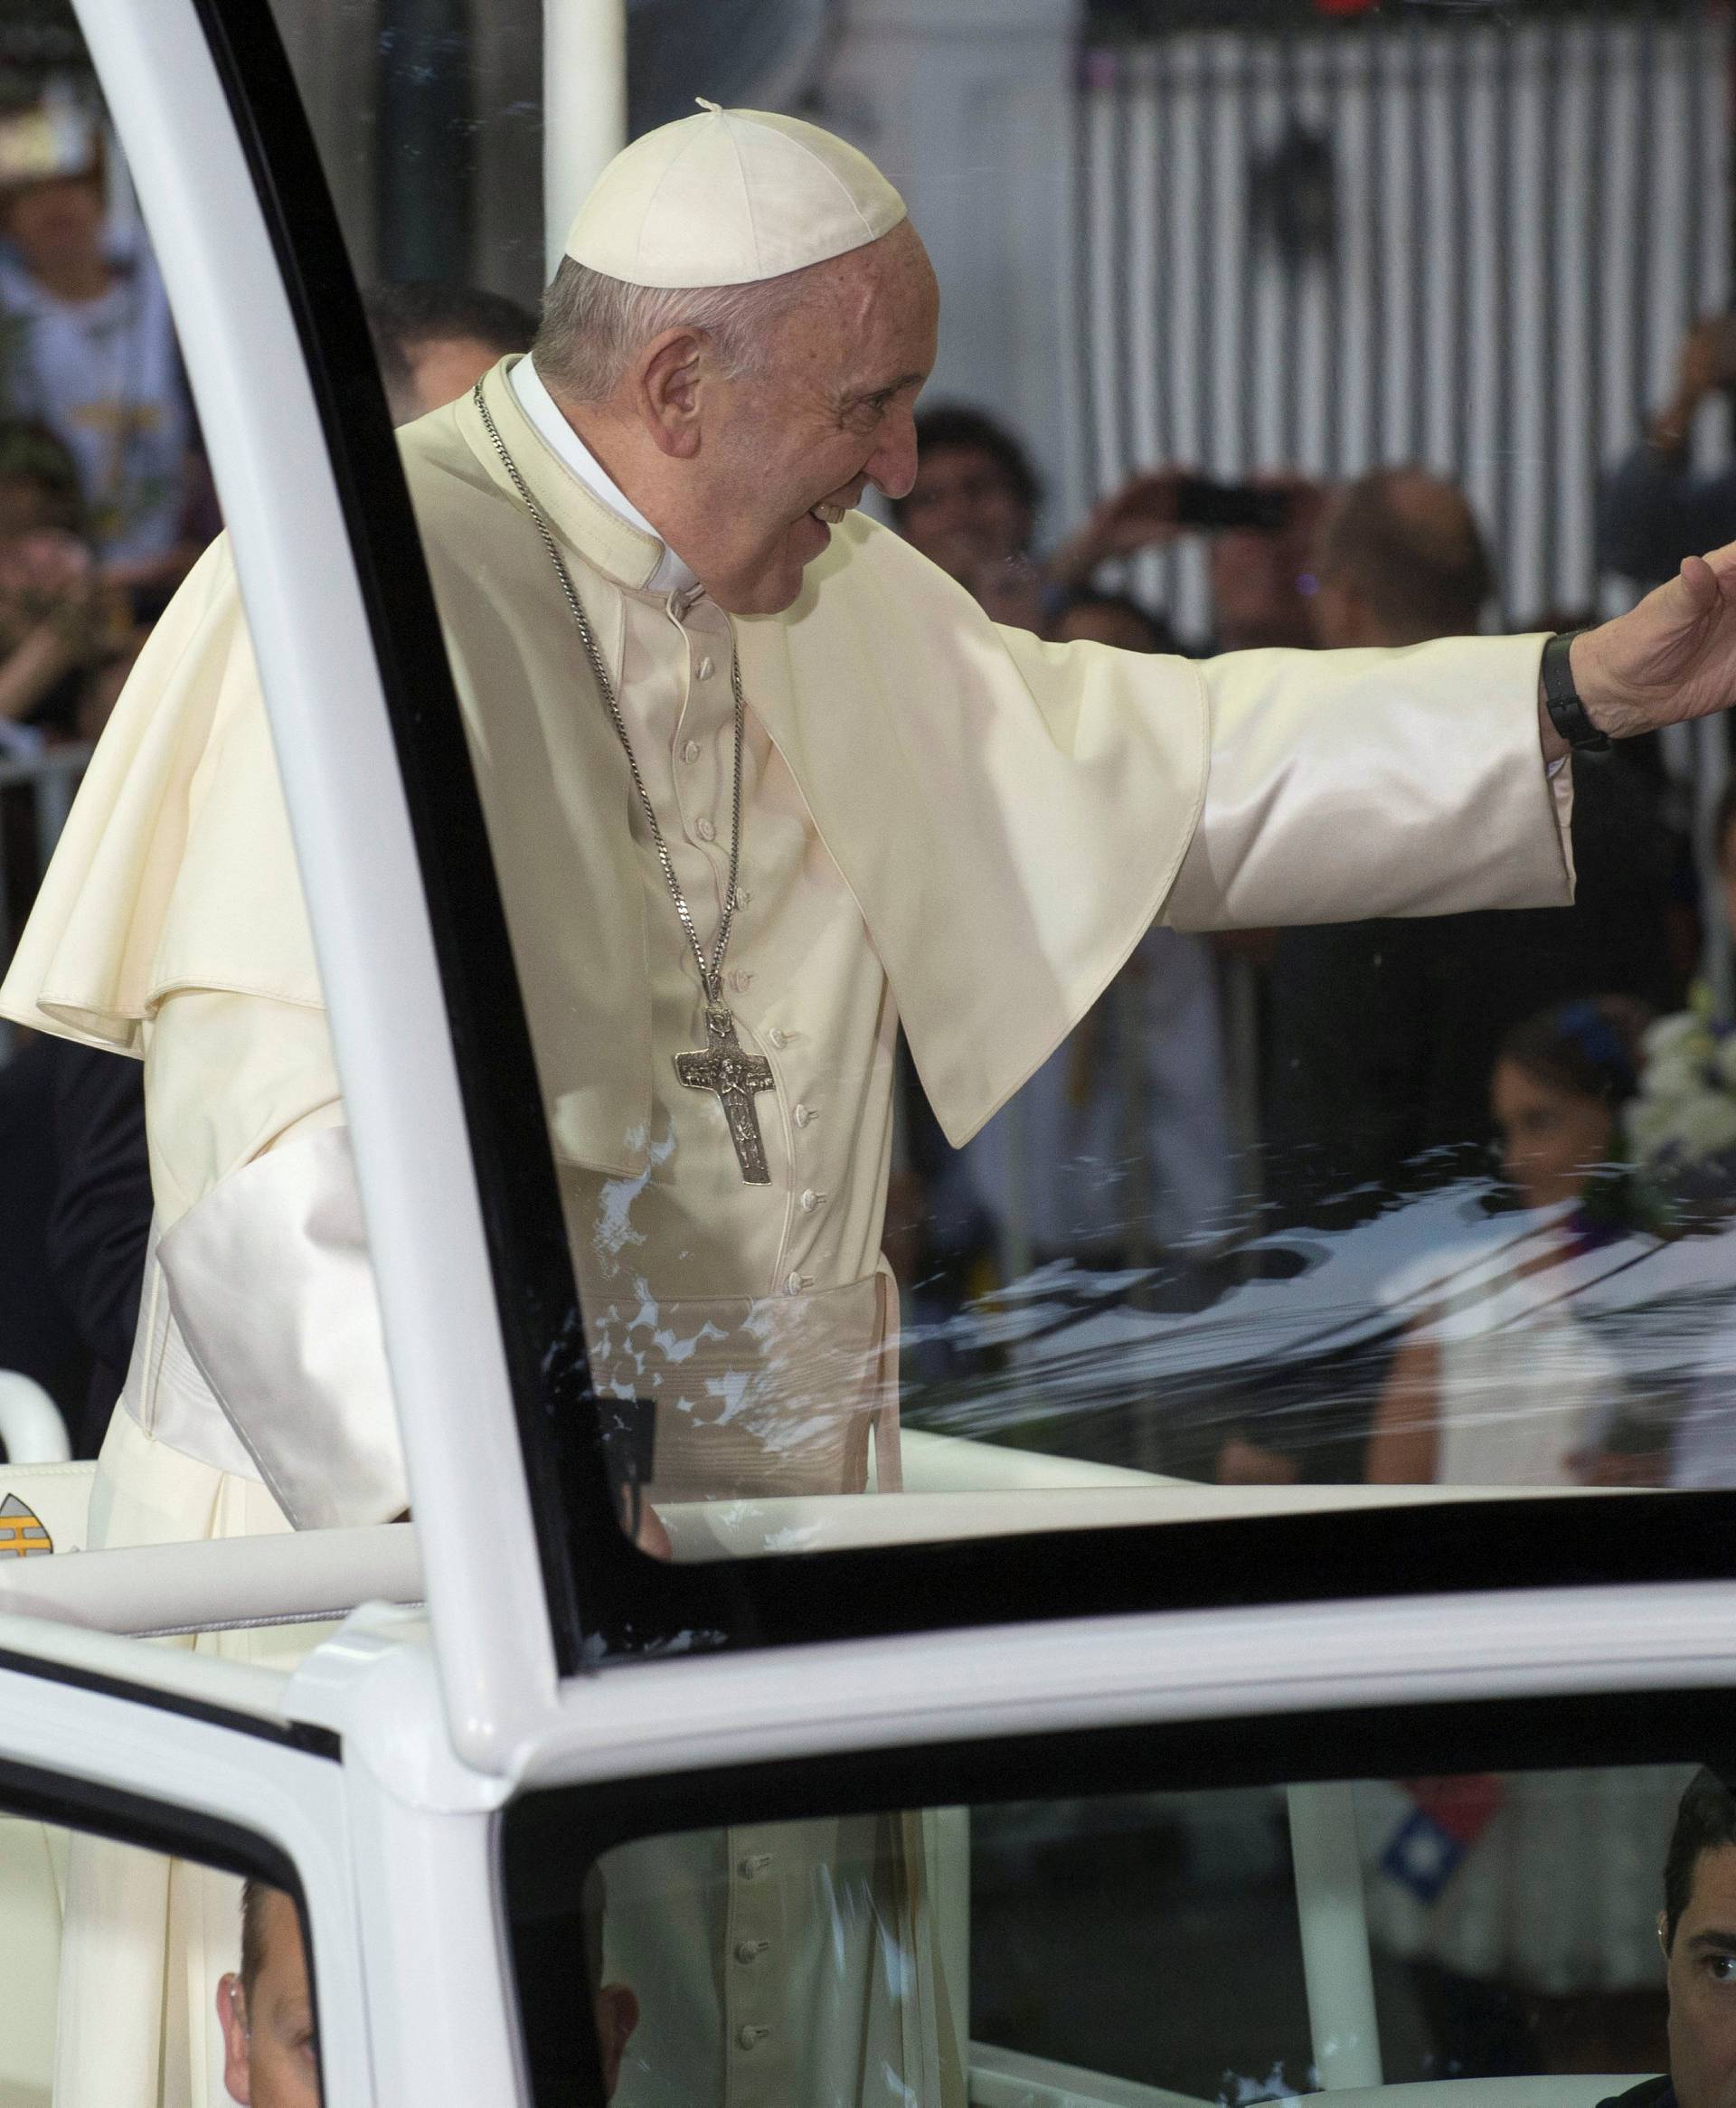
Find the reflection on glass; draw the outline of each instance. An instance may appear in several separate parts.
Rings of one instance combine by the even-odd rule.
[[[1727,1238],[1736,1101],[1718,871],[1731,869],[1712,742],[1635,741],[1571,763],[1577,905],[1493,907],[1566,894],[1555,824],[1569,779],[1537,786],[1530,683],[1467,657],[1412,727],[1412,669],[1478,628],[1559,630],[1618,614],[1683,553],[1736,529],[1714,405],[1736,373],[1713,213],[1730,145],[1720,17],[1687,3],[1621,18],[1281,21],[1256,0],[1210,13],[1088,10],[993,56],[925,15],[893,52],[804,5],[742,11],[678,0],[630,10],[628,130],[711,119],[690,99],[817,117],[863,241],[813,212],[791,249],[743,260],[715,169],[681,193],[648,284],[626,276],[619,192],[546,279],[542,158],[566,150],[536,10],[498,0],[396,12],[342,4],[277,10],[364,292],[486,799],[624,1509],[646,1546],[685,1559],[881,1537],[1271,1509],[1329,1484],[1344,1504],[1467,1491],[1727,1485],[1733,1475]],[[214,526],[150,253],[82,78],[44,79],[23,125],[0,133],[0,317],[19,340],[0,455],[0,941],[11,951],[93,731],[150,630],[63,888],[86,898],[102,959],[165,937],[116,868],[156,870],[200,955],[160,988],[91,985],[38,1007],[63,929],[42,931],[7,1000],[41,1034],[93,1027],[99,1047],[25,1047],[0,1078],[24,1253],[0,1310],[0,1364],[42,1380],[82,1447],[95,1447],[122,1384],[150,1219],[137,1089],[61,1141],[62,1068],[149,1053],[158,1224],[204,1370],[186,1454],[308,1525],[401,1514],[391,1421],[333,1064],[264,723],[224,556],[165,614],[162,594]],[[1276,713],[1316,676],[1318,649],[1402,654],[1278,872],[1219,829],[1283,799],[1217,753],[1196,829],[1185,751],[1111,750],[1134,718],[1165,736],[1209,688],[1217,722],[1257,688]],[[288,1322],[341,1295],[364,1342],[335,1385],[288,1378],[253,1300],[201,1300],[245,1232]],[[312,1470],[231,1426],[263,1365],[320,1442]],[[1503,682],[1530,744],[1457,810],[1442,785],[1495,737]],[[145,803],[246,847],[215,875],[140,814]],[[1551,99],[1609,151],[1568,171],[1539,157]],[[819,360],[839,407],[810,431],[789,373]],[[312,1191],[344,1233],[317,1252],[286,1232]],[[235,956],[202,941],[232,898],[258,900]],[[1471,868],[1477,912],[1434,914],[1439,871]],[[1326,752],[1343,713],[1329,695],[1284,755]],[[127,1239],[92,1237],[85,1145]],[[147,801],[132,795],[165,747],[182,759]],[[1495,808],[1522,776],[1537,792],[1520,824]],[[698,365],[641,356],[685,331]],[[872,149],[913,216],[841,141]],[[203,1479],[177,1527],[208,1527]],[[128,1279],[77,1264],[99,1243]]]
[[[620,2060],[616,2098],[622,2103],[812,2101],[816,2103],[963,2103],[961,2018],[950,2003],[936,1929],[925,1842],[939,1834],[933,1816],[886,1815],[746,1827],[642,1841],[605,1856],[604,1998],[629,1992],[638,2018]],[[611,2053],[606,2011],[599,2033],[606,2067]],[[950,1844],[961,1849],[964,1833],[954,1824]]]
[[[602,1980],[630,1987],[637,2017],[618,2073],[621,2103],[1248,2103],[1325,2088],[1458,2082],[1521,2081],[1510,2108],[1564,2101],[1590,2108],[1647,2075],[1674,2072],[1680,2108],[1715,2108],[1733,2041],[1727,1985],[1736,1802],[1720,1775],[1679,1765],[1061,1800],[718,1829],[628,1843],[606,1853]],[[561,2020],[550,1929],[561,1909],[546,1871],[512,1902],[532,2052]]]
[[[1575,759],[1572,908],[1558,884],[1515,880],[1483,796],[1434,852],[1410,826],[1327,922],[1319,872],[1301,858],[1256,913],[1205,911],[1051,954],[1064,1023],[1004,1054],[1044,991],[997,1009],[983,986],[1020,987],[1032,943],[982,903],[1091,892],[1070,863],[995,865],[944,733],[994,683],[947,642],[983,614],[1075,655],[1017,661],[1022,695],[1050,710],[1046,669],[1114,664],[1134,699],[1187,677],[1178,654],[1420,649],[1490,627],[1564,629],[1618,611],[1632,595],[1600,578],[1590,487],[1558,453],[1544,385],[1599,432],[1613,490],[1640,431],[1599,366],[1575,350],[1547,381],[1482,358],[1469,325],[1438,341],[1429,283],[1517,317],[1536,294],[1463,195],[1484,128],[1506,128],[1564,72],[1692,102],[1698,128],[1658,180],[1686,185],[1728,120],[1697,98],[1705,23],[1683,7],[1644,52],[1624,29],[1431,23],[1407,40],[1364,23],[1288,42],[1257,5],[1222,23],[1245,67],[1179,24],[1092,53],[1071,109],[1088,156],[1069,355],[1092,377],[1063,405],[1091,478],[1068,477],[1033,404],[1043,389],[961,304],[963,243],[942,243],[940,400],[910,414],[927,355],[889,277],[886,328],[814,339],[864,406],[851,438],[797,446],[780,376],[843,274],[918,254],[873,171],[846,165],[868,205],[854,246],[734,263],[728,212],[692,117],[681,221],[633,222],[654,284],[633,279],[618,215],[641,209],[632,184],[598,193],[556,273],[535,348],[410,437],[407,452],[514,924],[614,1465],[640,1541],[683,1557],[1037,1523],[1065,1488],[1071,1521],[1261,1510],[1307,1481],[1385,1500],[1394,1488],[1561,1491],[1717,1482],[1725,1397],[1722,1174],[1644,1139],[1656,1064],[1703,950],[1676,751]],[[734,357],[749,314],[757,362],[695,457],[675,449],[646,345],[684,329]],[[413,95],[388,63],[382,113],[469,109],[471,189],[511,147],[492,100],[498,61],[442,27]],[[1640,228],[1633,177],[1583,170],[1569,246],[1617,279]],[[925,141],[913,225],[950,231],[953,189],[988,231],[990,165]],[[679,7],[645,14],[627,87],[674,118]],[[1464,857],[1504,870],[1439,915],[1390,876]],[[970,1097],[923,992],[931,978],[972,1034],[968,1059],[1024,1086]],[[1346,856],[1381,806],[1339,787],[1309,837]],[[1486,464],[1522,427],[1546,471],[1534,506]],[[1218,197],[1182,183],[1211,135],[1242,147]],[[1414,238],[1379,270],[1378,202],[1398,182]],[[874,481],[919,571],[848,513]],[[494,251],[458,218],[453,276],[498,277]],[[1297,84],[1307,78],[1356,123],[1322,133]],[[801,558],[787,579],[748,544],[763,525]],[[1477,745],[1467,672],[1462,711],[1430,752]],[[745,433],[756,467],[746,494],[717,466]],[[1423,230],[1423,199],[1452,198],[1448,250]],[[1203,676],[1222,700],[1255,663],[1216,657]],[[1718,269],[1684,254],[1682,299],[1712,294]],[[612,786],[609,843],[582,822],[597,782]],[[1000,833],[1061,837],[1012,799]],[[1020,196],[1053,202],[1068,180],[1056,157]],[[498,562],[480,597],[469,559],[486,527]],[[1381,161],[1381,128],[1418,143],[1401,171]],[[359,255],[392,217],[345,211]],[[1377,383],[1366,346],[1419,347]],[[896,1498],[857,1518],[833,1498],[871,1489]],[[1079,756],[1068,735],[1044,752],[1056,785]],[[1212,861],[1221,755],[1198,837]],[[1290,351],[1319,341],[1305,401]],[[901,717],[861,697],[920,693]],[[1411,706],[1392,660],[1392,723]],[[1146,807],[1157,833],[1172,767]],[[908,658],[902,614],[929,625]]]

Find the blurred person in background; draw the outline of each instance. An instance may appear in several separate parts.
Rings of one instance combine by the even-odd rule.
[[[1664,1476],[1667,1424],[1625,1381],[1619,1347],[1572,1294],[1586,1256],[1617,1245],[1635,1229],[1642,1202],[1622,1159],[1621,1115],[1634,1094],[1643,1012],[1620,998],[1571,1003],[1524,1021],[1502,1042],[1489,1083],[1510,1209],[1449,1266],[1436,1253],[1391,1288],[1415,1312],[1392,1361],[1367,1449],[1366,1479],[1375,1484],[1547,1488],[1656,1486]],[[1481,1800],[1448,1825],[1460,1850],[1431,1866],[1427,1856],[1429,1789],[1452,1782],[1409,1782],[1418,1804],[1383,1852],[1369,1895],[1371,1927],[1382,1947],[1407,1961],[1432,2046],[1434,2074],[1657,2071],[1662,2059],[1658,1953],[1627,1902],[1634,1863],[1653,1864],[1682,1782],[1677,1769],[1648,1765],[1576,1772],[1570,1799],[1527,1775],[1458,1782]]]
[[[1736,314],[1704,317],[1690,330],[1678,354],[1675,387],[1632,451],[1599,480],[1597,529],[1599,565],[1646,587],[1673,575],[1684,556],[1714,546],[1736,534],[1736,465],[1727,465],[1709,474],[1697,474],[1689,461],[1694,425],[1703,405],[1736,386]]]
[[[134,629],[127,596],[104,580],[83,529],[84,515],[76,463],[54,434],[40,424],[0,421],[0,752],[32,752],[46,739],[93,736],[100,723],[99,698],[109,695],[114,682],[101,678],[118,659],[130,662]]]
[[[916,477],[910,492],[889,502],[895,524],[910,544],[967,590],[995,619],[1041,630],[1047,618],[1043,590],[1030,553],[1042,493],[1040,480],[1020,438],[988,414],[965,404],[939,404],[915,417]],[[888,1198],[886,1249],[904,1297],[910,1343],[905,1369],[919,1381],[939,1382],[954,1372],[945,1321],[963,1305],[995,1286],[1004,1270],[995,1215],[965,1157],[948,1145],[923,1092],[901,1034],[897,1054],[895,1155]]]
[[[1503,1039],[1488,1084],[1503,1176],[1524,1220],[1502,1219],[1488,1252],[1457,1271],[1438,1308],[1411,1325],[1392,1359],[1369,1443],[1366,1476],[1370,1483],[1554,1486],[1658,1483],[1664,1460],[1658,1436],[1624,1409],[1624,1382],[1616,1355],[1577,1318],[1558,1271],[1575,1257],[1625,1235],[1636,1221],[1633,1186],[1621,1165],[1620,1112],[1637,1091],[1643,1010],[1620,997],[1571,1003],[1529,1018]]]
[[[1423,1149],[1484,1132],[1487,1055],[1471,1057],[1474,1082],[1462,1080],[1456,1037],[1468,1027],[1457,1011],[1464,991],[1446,986],[1435,921],[1389,921],[1281,930],[1275,940],[1271,978],[1271,1070],[1266,1132],[1268,1191],[1287,1214],[1310,1215],[1325,1204],[1401,1183],[1405,1167]],[[1309,604],[1318,642],[1326,648],[1403,645],[1477,629],[1493,585],[1490,562],[1474,515],[1458,487],[1412,471],[1380,471],[1350,485],[1326,515],[1313,561],[1318,587]]]
[[[1211,650],[1224,652],[1270,647],[1310,648],[1316,642],[1310,610],[1316,586],[1313,544],[1328,496],[1322,485],[1291,475],[1260,475],[1241,488],[1273,499],[1265,525],[1213,526],[1189,516],[1203,483],[1191,468],[1165,468],[1137,474],[1102,501],[1051,557],[1045,572],[1052,587],[1071,592],[1088,585],[1101,566],[1200,532],[1209,534],[1209,570],[1213,629]]]
[[[1490,1133],[1487,1081],[1497,1042],[1521,1018],[1543,1006],[1590,992],[1630,995],[1655,1007],[1668,1007],[1673,993],[1670,846],[1655,785],[1625,754],[1575,758],[1573,836],[1580,889],[1573,908],[1288,929],[1278,934],[1272,976],[1272,1073],[1268,1129],[1269,1192],[1289,1212],[1357,1214],[1373,1199],[1455,1169],[1454,1151],[1485,1144]],[[1317,553],[1314,613],[1321,646],[1396,648],[1477,630],[1495,587],[1492,565],[1476,515],[1458,485],[1409,468],[1376,471],[1350,485],[1326,517]]]
[[[137,1326],[153,1210],[140,1066],[110,1051],[32,1035],[0,1069],[0,1159],[6,1167],[6,1206],[0,1213],[0,1367],[31,1375],[48,1391],[66,1421],[75,1456],[95,1457],[121,1389]]]
[[[1011,430],[986,413],[964,404],[939,404],[916,416],[917,476],[910,493],[890,503],[895,525],[910,544],[967,590],[995,619],[1041,631],[1050,605],[1032,551],[1043,487],[1024,445]]]
[[[484,289],[430,281],[379,284],[364,296],[364,307],[393,424],[405,424],[468,392],[476,381],[505,354],[528,352],[536,334],[536,317],[508,298]]]
[[[1316,590],[1314,540],[1329,496],[1325,487],[1295,474],[1262,474],[1226,492],[1203,483],[1193,469],[1169,467],[1137,474],[1102,501],[1052,555],[1047,570],[1053,587],[1075,589],[1091,581],[1100,567],[1195,534],[1206,534],[1212,638],[1202,649],[1226,653],[1270,648],[1311,648],[1316,641],[1310,610]],[[1251,927],[1216,933],[1211,941],[1222,983],[1224,1095],[1244,1149],[1265,1131],[1270,1067],[1272,931]],[[1212,526],[1190,521],[1190,514],[1212,514],[1222,496],[1257,496],[1267,501],[1261,524]]]
[[[7,1166],[6,1207],[0,1218],[0,1367],[32,1375],[49,1392],[67,1423],[75,1455],[94,1456],[121,1386],[136,1324],[152,1208],[139,1065],[109,1052],[31,1036],[0,1070],[0,1159]],[[82,532],[84,505],[77,464],[55,434],[38,423],[0,420],[0,756],[33,753],[50,742],[95,736],[137,646],[128,595],[104,579]],[[27,784],[0,788],[0,892],[23,913],[38,882],[36,816]]]
[[[1580,891],[1571,909],[1386,920],[1281,930],[1275,938],[1269,982],[1270,1067],[1264,1132],[1267,1194],[1283,1219],[1316,1225],[1348,1226],[1404,1193],[1478,1170],[1493,1130],[1488,1082],[1502,1037],[1540,1007],[1599,991],[1628,996],[1649,1007],[1668,1006],[1675,985],[1672,844],[1656,781],[1624,752],[1574,757],[1573,838]],[[1314,620],[1323,648],[1403,647],[1477,629],[1495,581],[1476,515],[1457,484],[1407,468],[1374,471],[1348,487],[1325,516],[1315,557]],[[1387,1346],[1377,1340],[1297,1375],[1303,1404],[1277,1421],[1253,1416],[1221,1449],[1216,1475],[1237,1483],[1354,1475],[1372,1411],[1388,1385]]]
[[[95,118],[74,104],[48,102],[0,119],[0,392],[9,415],[46,425],[77,462],[88,537],[105,577],[132,592],[142,619],[158,611],[216,525],[165,288],[140,232],[117,241],[107,222],[103,145]]]
[[[1058,642],[1090,641],[1116,648],[1155,653],[1178,653],[1182,648],[1166,619],[1147,610],[1129,595],[1085,588],[1071,592],[1050,627],[1050,635]]]

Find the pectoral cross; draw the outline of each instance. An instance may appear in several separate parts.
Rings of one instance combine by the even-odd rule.
[[[754,1101],[755,1093],[776,1089],[770,1064],[761,1057],[747,1054],[740,1045],[732,1016],[719,1005],[707,1007],[708,1049],[678,1054],[675,1058],[679,1081],[688,1088],[715,1092],[724,1112],[744,1182],[759,1184],[771,1183]]]

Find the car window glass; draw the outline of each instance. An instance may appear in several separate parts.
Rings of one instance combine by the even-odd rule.
[[[1348,2088],[1361,2108],[1378,2108],[1386,2089],[1427,2084],[1438,2103],[1599,2103],[1674,2066],[1684,2108],[1720,2049],[1723,1963],[1709,1961],[1731,1851],[1729,1789],[1690,1765],[1647,1765],[1033,1801],[747,1825],[642,1839],[606,1851],[573,1895],[570,1871],[523,1867],[508,1886],[533,2066],[545,2081],[603,2063],[605,2096],[627,2104],[772,2094],[774,2097],[1061,2103],[1249,2103]]]
[[[1659,466],[1723,461],[1721,309],[1727,296],[1725,18],[1702,7],[1475,12],[1061,10],[1014,47],[931,30],[825,36],[800,5],[757,11],[750,38],[707,7],[632,8],[619,91],[582,92],[609,52],[544,44],[533,12],[500,1],[376,34],[364,8],[279,12],[375,329],[492,833],[622,1515],[644,1547],[682,1561],[1075,1523],[1236,1516],[1457,1496],[1722,1487],[1728,1473],[1728,990],[1715,730],[1637,743],[1546,780],[1533,746],[1535,653],[1391,661],[1394,683],[1439,666],[1441,738],[1393,740],[1369,696],[1369,748],[1322,769],[1294,884],[1274,837],[1220,849],[1275,784],[1236,793],[1222,751],[1196,835],[1182,749],[1156,751],[1126,848],[1100,789],[1077,789],[1086,666],[1163,742],[1187,712],[1269,708],[1315,756],[1338,711],[1297,701],[1327,661],[1241,654],[1428,644],[1479,629],[1559,632],[1618,611],[1675,559],[1639,531]],[[867,452],[811,494],[773,418],[732,500],[697,523],[571,361],[584,312],[558,303],[540,365],[524,353],[570,211],[613,147],[693,112],[697,96],[816,118],[878,157],[933,254],[942,316],[911,488],[853,516]],[[723,608],[712,532],[760,517],[815,569],[799,619]],[[1512,761],[1441,807],[1448,763],[1512,739]],[[963,736],[1004,674],[994,741]],[[732,667],[743,674],[740,808]],[[1001,640],[1035,630],[1071,656]]]

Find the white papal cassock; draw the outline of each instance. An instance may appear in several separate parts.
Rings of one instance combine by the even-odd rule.
[[[887,531],[855,515],[836,530],[787,614],[731,622],[584,453],[525,366],[508,360],[485,383],[493,418],[561,544],[605,656],[682,884],[708,941],[722,909],[731,827],[731,646],[746,691],[740,910],[724,988],[744,1045],[770,1063],[777,1091],[757,1099],[771,1183],[744,1185],[716,1101],[677,1083],[675,1054],[705,1045],[699,986],[626,769],[538,534],[467,398],[410,427],[402,443],[492,833],[597,1359],[605,1383],[659,1400],[656,1485],[665,1497],[862,1488],[875,1427],[884,1484],[896,1476],[887,1379],[892,1302],[879,1259],[898,1024],[948,1136],[961,1144],[1055,1048],[1158,916],[1192,930],[1568,902],[1570,774],[1545,777],[1536,730],[1540,638],[1457,640],[1395,653],[1250,652],[1202,663],[1043,643],[991,624],[967,595]],[[226,546],[200,563],[153,637],[96,755],[0,1001],[23,1022],[144,1057],[158,1233],[134,1364],[100,1469],[92,1542],[386,1518],[406,1505],[338,1088],[266,720]],[[767,2099],[764,2059],[731,2051],[694,2099]],[[859,2054],[835,2071],[795,2078],[804,2101],[873,2099]],[[124,2097],[79,2075],[76,2043],[63,2065],[62,2108]],[[165,1952],[162,1899],[147,1900],[134,1934]],[[732,2027],[734,1990],[718,1963],[716,2021]],[[191,2098],[222,2100],[194,2047]],[[800,2017],[799,1971],[786,1973],[782,2002]],[[890,1904],[914,1923],[915,1878]]]

